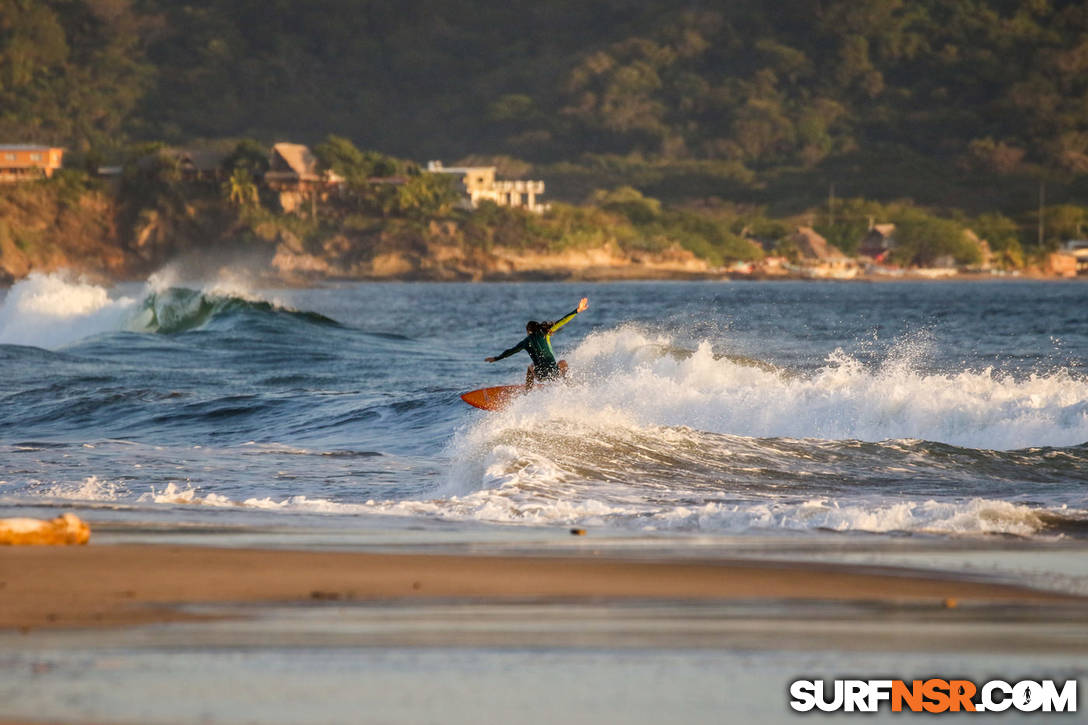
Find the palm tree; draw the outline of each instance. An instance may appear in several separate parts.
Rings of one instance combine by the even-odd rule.
[[[238,208],[257,204],[259,199],[257,187],[251,172],[247,168],[239,167],[234,170],[224,185],[224,191],[230,203]]]

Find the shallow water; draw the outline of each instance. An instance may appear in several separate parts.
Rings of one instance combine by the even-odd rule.
[[[952,613],[935,606],[893,609],[823,603],[801,608],[773,602],[685,605],[646,602],[622,605],[460,604],[400,604],[246,609],[244,621],[136,628],[104,636],[98,632],[38,632],[29,651],[24,635],[0,635],[0,699],[9,717],[48,718],[65,722],[170,723],[544,722],[794,722],[798,716],[789,709],[789,683],[796,679],[964,677],[980,683],[992,679],[1084,679],[1086,639],[1082,608],[1040,622],[1029,612],[997,610]],[[975,715],[980,722],[1052,722],[1055,713]],[[895,723],[905,716],[886,707],[863,720]],[[846,722],[858,716],[837,714],[822,718]]]
[[[770,534],[833,537],[848,532],[949,536],[1086,537],[1088,518],[1088,286],[1077,282],[889,283],[348,284],[320,289],[252,290],[236,282],[189,283],[158,278],[109,290],[50,276],[16,283],[0,306],[0,354],[5,372],[0,440],[0,506],[5,512],[52,507],[79,510],[94,521],[351,528],[386,516],[426,525],[451,521],[482,525],[587,526],[627,535]],[[559,317],[584,294],[591,308],[554,337],[555,349],[572,364],[570,385],[537,391],[500,413],[477,412],[457,399],[465,389],[519,381],[527,356],[487,365],[482,359],[518,342],[526,318]]]

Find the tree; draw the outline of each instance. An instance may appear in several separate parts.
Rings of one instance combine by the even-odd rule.
[[[827,215],[822,215],[821,222],[815,225],[816,230],[830,242],[848,255],[855,254],[871,223],[888,222],[894,211],[887,206],[875,201],[859,198],[841,199],[836,205],[834,212],[834,224],[830,225],[824,221]]]
[[[314,154],[324,167],[333,171],[343,177],[350,183],[357,183],[366,179],[370,173],[370,166],[365,156],[349,139],[335,135],[329,135],[324,142],[315,146],[313,150]]]
[[[395,175],[398,171],[399,165],[396,160],[376,151],[364,151],[357,148],[349,139],[334,135],[329,135],[324,142],[314,147],[314,154],[326,169],[330,169],[345,178],[350,185],[359,186],[366,184],[371,177],[386,177]]]
[[[0,4],[0,136],[32,139],[62,144],[73,150],[86,152],[94,147],[116,148],[124,139],[124,129],[147,87],[151,69],[144,56],[144,42],[151,34],[148,18],[133,11],[127,0],[6,0]]]
[[[445,215],[449,213],[456,202],[460,199],[460,195],[454,187],[454,180],[449,174],[423,173],[408,178],[406,182],[397,188],[397,211],[400,215],[417,218],[425,218]]]
[[[239,208],[256,205],[259,201],[258,189],[251,171],[245,167],[240,166],[235,168],[223,186],[229,203]]]
[[[259,178],[268,170],[270,162],[268,149],[265,145],[253,139],[244,139],[239,141],[231,153],[223,162],[223,168],[230,174],[243,169],[250,174],[251,178]]]
[[[1020,239],[1022,231],[1019,225],[1013,220],[1003,215],[994,213],[988,213],[980,216],[972,223],[972,227],[979,237],[988,243],[993,254],[993,261],[999,267],[1005,269],[1018,269],[1024,266],[1023,248]]]
[[[604,132],[615,139],[630,138],[662,138],[665,134],[664,116],[666,108],[660,96],[663,84],[659,71],[673,62],[675,54],[671,49],[644,38],[634,37],[611,46],[608,50],[591,54],[569,73],[565,86],[571,100],[562,111],[565,115],[579,120],[585,128]]]
[[[41,3],[9,1],[0,5],[0,91],[20,89],[29,85],[36,79],[62,66],[68,58],[69,50],[64,31],[55,12]]]
[[[1088,208],[1071,204],[1046,206],[1044,213],[1047,245],[1053,248],[1068,240],[1082,238],[1088,228]]]
[[[594,203],[603,209],[621,214],[626,217],[634,224],[647,224],[659,218],[661,214],[661,202],[655,198],[646,197],[635,188],[628,186],[622,186],[610,191],[598,190],[594,193],[592,198]]]
[[[896,225],[895,237],[897,244],[891,254],[892,260],[901,265],[931,266],[942,256],[951,256],[958,264],[970,264],[980,262],[980,252],[977,245],[968,239],[962,226],[953,221],[936,217],[918,209],[907,207],[900,210],[893,219]]]
[[[1001,141],[996,141],[991,137],[972,140],[969,145],[965,162],[968,167],[983,172],[1005,175],[1018,171],[1026,153],[1025,149],[1019,148]]]
[[[776,242],[773,248],[774,255],[786,258],[791,264],[799,264],[802,257],[801,252],[797,244],[793,239],[785,238]]]

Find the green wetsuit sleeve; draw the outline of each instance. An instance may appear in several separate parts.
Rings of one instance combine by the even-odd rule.
[[[515,346],[502,352],[501,354],[495,357],[495,361],[501,360],[527,348],[527,344],[529,341],[529,337],[526,337]]]
[[[578,310],[576,309],[569,313],[554,323],[549,330],[549,335],[557,331],[573,319],[578,314]]]

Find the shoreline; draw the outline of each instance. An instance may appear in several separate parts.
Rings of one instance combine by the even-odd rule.
[[[122,544],[80,547],[5,548],[0,554],[0,630],[32,631],[41,628],[97,628],[209,619],[182,609],[188,605],[215,603],[282,604],[292,605],[432,600],[478,602],[742,601],[865,602],[881,606],[924,605],[940,610],[966,604],[1014,606],[1088,605],[1088,599],[998,582],[901,568],[756,560],[649,560],[614,555],[601,558],[336,552],[308,550],[238,549],[156,544]]]
[[[567,273],[554,273],[549,271],[470,277],[451,277],[408,275],[374,277],[370,276],[283,277],[258,275],[252,280],[258,287],[296,289],[317,288],[331,285],[359,283],[483,284],[534,283],[606,283],[637,282],[709,282],[772,283],[880,284],[927,283],[940,284],[997,282],[1002,283],[1033,282],[1067,283],[1088,282],[1088,276],[1064,277],[1041,275],[1001,275],[965,274],[945,277],[865,275],[847,279],[821,278],[787,275],[744,275],[724,273],[679,272],[652,274],[574,270]],[[103,275],[96,271],[74,271],[66,268],[46,271],[34,270],[34,274],[70,276],[75,279],[105,286],[146,282],[149,275],[123,276]],[[8,282],[0,282],[0,290],[9,290],[30,277],[22,277]]]
[[[632,272],[625,267],[615,271],[578,269],[565,272],[542,271],[513,274],[484,274],[475,278],[451,278],[411,275],[384,277],[365,276],[353,277],[341,277],[335,276],[305,279],[268,278],[268,282],[295,287],[304,287],[326,283],[381,282],[458,283],[475,284],[540,282],[544,283],[581,282],[601,283],[620,282],[812,282],[842,284],[931,282],[936,283],[977,282],[1069,282],[1088,281],[1088,276],[1062,277],[1050,275],[996,275],[977,273],[966,273],[949,276],[934,277],[922,275],[860,275],[850,278],[814,277],[799,275],[768,275],[719,272],[697,272],[669,271],[647,274]],[[114,281],[137,282],[141,279],[127,279]]]

